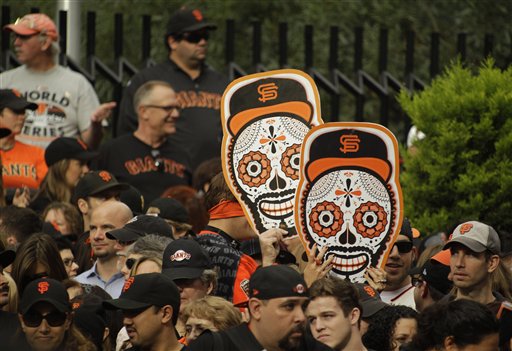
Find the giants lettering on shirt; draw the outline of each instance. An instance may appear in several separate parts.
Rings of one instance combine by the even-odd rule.
[[[188,108],[199,107],[220,110],[221,94],[199,91],[200,92],[192,91],[181,91],[177,93],[177,98],[178,102],[182,108]]]
[[[125,168],[130,175],[137,175],[141,173],[153,172],[157,172],[159,170],[155,164],[155,159],[148,155],[143,158],[139,157],[132,160],[125,161]],[[162,157],[164,164],[164,172],[166,173],[173,174],[181,178],[185,178],[185,174],[186,166],[173,160]]]
[[[37,177],[37,171],[36,167],[32,164],[16,163],[17,164],[3,165],[2,168],[3,175],[8,176],[22,177],[36,179]]]

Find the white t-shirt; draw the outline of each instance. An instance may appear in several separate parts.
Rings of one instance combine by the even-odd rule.
[[[404,287],[393,291],[383,291],[379,294],[383,302],[393,305],[402,305],[410,307],[416,310],[416,307],[414,297],[414,286],[411,285],[413,284],[409,284]]]
[[[0,89],[17,89],[28,101],[37,103],[39,108],[35,111],[27,111],[27,117],[21,133],[16,137],[19,141],[45,148],[54,138],[62,136],[75,137],[89,128],[91,123],[90,118],[99,105],[99,101],[94,89],[84,76],[67,68],[58,65],[45,72],[32,71],[24,65],[0,74]]]

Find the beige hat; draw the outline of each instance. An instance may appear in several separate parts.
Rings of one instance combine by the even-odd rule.
[[[453,243],[459,243],[478,253],[488,250],[494,254],[499,254],[501,251],[501,245],[499,237],[496,231],[490,225],[475,221],[468,221],[457,226],[451,235],[449,241],[445,244],[443,250],[451,247]]]

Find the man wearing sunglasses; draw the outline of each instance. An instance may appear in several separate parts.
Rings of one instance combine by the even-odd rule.
[[[135,92],[143,84],[151,80],[163,80],[169,83],[177,93],[178,101],[182,109],[180,117],[177,121],[177,131],[170,139],[185,147],[193,162],[191,169],[195,169],[203,161],[220,156],[220,144],[222,132],[220,121],[220,103],[222,94],[228,83],[226,78],[215,71],[205,63],[207,52],[210,31],[216,29],[216,25],[209,23],[198,9],[181,8],[170,16],[168,27],[164,40],[165,44],[169,51],[168,61],[143,70],[133,77],[124,91],[120,107],[117,129],[117,134],[121,135],[133,132],[139,123],[133,104]]]
[[[381,297],[383,302],[395,305],[404,305],[415,309],[414,290],[409,272],[416,258],[417,251],[413,244],[413,236],[411,224],[407,218],[404,218],[400,232],[389,255],[384,269],[387,274],[386,288],[381,293]]]

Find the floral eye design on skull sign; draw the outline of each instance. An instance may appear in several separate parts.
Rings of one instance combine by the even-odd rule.
[[[300,151],[305,136],[312,127],[323,123],[320,117],[318,91],[311,78],[302,72],[294,70],[280,70],[246,76],[233,82],[225,91],[222,104],[222,113],[224,133],[222,154],[224,175],[229,186],[242,206],[251,225],[258,234],[272,228],[286,226],[291,234],[296,233],[294,219],[294,198],[299,179]]]
[[[355,282],[363,282],[365,270],[370,266],[381,266],[389,253],[391,246],[401,226],[401,213],[402,203],[400,186],[398,182],[398,171],[395,167],[398,163],[398,154],[395,137],[388,130],[381,126],[368,123],[330,123],[314,129],[307,135],[302,152],[301,167],[301,181],[298,187],[296,199],[296,220],[299,230],[299,234],[307,251],[316,243],[320,247],[328,247],[325,257],[334,256],[332,273],[344,278],[348,278]]]

